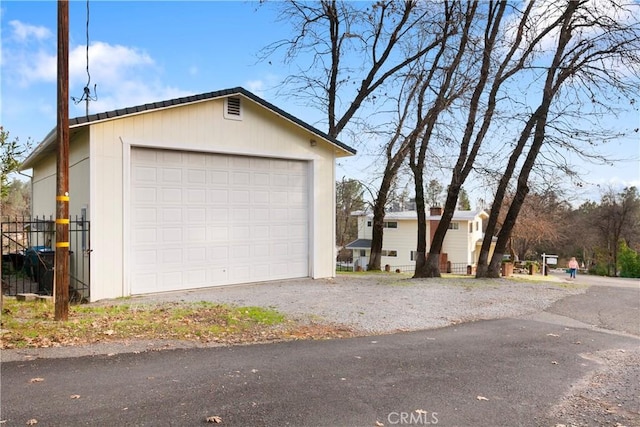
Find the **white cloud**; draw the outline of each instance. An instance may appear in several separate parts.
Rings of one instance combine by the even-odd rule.
[[[192,95],[193,93],[176,88],[171,86],[165,85],[158,81],[151,82],[133,79],[129,79],[118,83],[115,85],[109,82],[104,85],[99,83],[97,87],[97,100],[89,103],[90,114],[123,108]],[[85,102],[73,106],[70,110],[70,117],[81,116],[85,114]]]
[[[27,24],[17,20],[13,20],[8,23],[13,29],[12,36],[13,38],[21,42],[26,42],[32,39],[40,40],[44,40],[49,38],[53,35],[51,31],[47,28],[42,26],[38,26]]]
[[[19,80],[21,86],[27,86],[34,82],[55,82],[57,74],[57,60],[55,55],[52,55],[43,50],[40,50],[31,55],[25,55],[24,53],[17,57],[18,61],[15,65],[14,74]]]
[[[89,47],[89,71],[93,82],[102,85],[114,85],[125,79],[133,73],[155,65],[153,59],[145,52],[135,48],[118,45],[112,45],[102,42],[94,42]],[[77,46],[70,51],[69,58],[69,69],[71,85],[80,84],[85,85],[87,78],[86,70],[87,64],[86,46]]]
[[[112,45],[102,42],[95,42],[90,45],[89,52],[89,69],[91,77],[90,89],[93,93],[95,83],[97,100],[90,102],[90,114],[191,95],[192,93],[165,84],[157,78],[159,71],[153,58],[145,52],[135,48],[119,45]],[[81,97],[88,78],[86,71],[86,46],[77,46],[70,54],[70,74],[71,86],[77,93],[71,92],[71,96]],[[81,103],[71,108],[70,116],[79,116],[85,113],[85,104]]]
[[[261,80],[250,80],[245,83],[246,87],[246,89],[258,96],[263,97],[264,97],[264,82]]]
[[[273,74],[268,74],[259,79],[249,80],[244,83],[244,87],[251,92],[261,97],[266,99],[269,92],[273,90],[280,82],[280,78]]]

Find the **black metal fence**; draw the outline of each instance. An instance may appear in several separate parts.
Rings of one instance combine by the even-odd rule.
[[[20,293],[35,293],[41,295],[53,295],[55,255],[55,222],[53,218],[3,218],[1,225],[2,263],[2,290],[5,295],[16,295]],[[88,302],[90,298],[90,223],[82,217],[70,218],[69,231],[69,240],[70,244],[69,259],[70,286],[69,293],[70,301],[76,303]]]
[[[475,273],[475,271],[471,272],[469,266],[465,263],[454,263],[448,262],[440,265],[440,272],[443,273],[467,275],[470,274]],[[336,271],[339,272],[358,271],[358,266],[364,265],[357,259],[352,262],[336,262]],[[387,265],[381,266],[383,270],[386,270],[391,272],[414,273],[415,271],[415,264],[409,265]]]

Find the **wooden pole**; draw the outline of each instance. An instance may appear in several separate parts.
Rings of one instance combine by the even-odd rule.
[[[69,148],[69,126],[68,113],[69,101],[68,93],[69,77],[68,54],[69,6],[68,0],[58,0],[58,37],[57,44],[58,48],[57,63],[57,180],[56,201],[56,237],[55,260],[55,320],[68,320],[69,307],[69,185],[68,178],[69,160],[68,156]]]

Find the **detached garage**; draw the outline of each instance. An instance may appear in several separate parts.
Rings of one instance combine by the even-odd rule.
[[[84,256],[90,257],[90,300],[139,294],[302,277],[323,278],[335,275],[335,158],[356,154],[354,150],[242,88],[235,88],[77,118],[70,120],[70,215],[84,215],[91,223],[91,251]],[[32,170],[32,215],[55,215],[55,128],[27,159],[22,168]]]

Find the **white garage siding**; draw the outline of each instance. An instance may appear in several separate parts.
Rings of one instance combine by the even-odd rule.
[[[131,151],[130,230],[130,258],[129,262],[131,294],[137,294],[309,276],[309,202],[309,163],[304,161],[176,151],[133,147]]]

